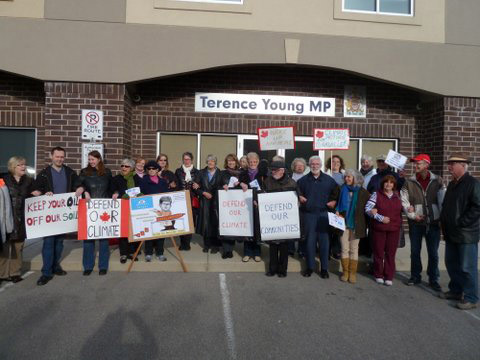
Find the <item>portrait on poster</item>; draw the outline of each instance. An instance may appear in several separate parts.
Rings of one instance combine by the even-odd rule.
[[[344,117],[350,117],[365,118],[367,106],[366,101],[366,87],[362,86],[345,86],[344,93]]]
[[[129,241],[138,241],[190,234],[194,232],[192,213],[191,209],[190,196],[188,191],[181,191],[144,196],[130,199],[131,233],[129,237]]]

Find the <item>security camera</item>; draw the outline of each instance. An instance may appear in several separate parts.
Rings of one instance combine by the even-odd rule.
[[[423,104],[421,103],[417,103],[416,106],[416,110],[421,111],[419,110],[423,110]]]
[[[135,94],[132,99],[134,101],[132,102],[139,103],[141,100],[141,98],[139,94]]]

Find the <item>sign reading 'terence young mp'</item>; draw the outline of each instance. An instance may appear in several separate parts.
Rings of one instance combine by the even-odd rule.
[[[316,116],[335,117],[335,98],[302,97],[292,96],[262,95],[238,94],[214,93],[195,93],[195,112],[227,113],[260,114],[306,116]]]

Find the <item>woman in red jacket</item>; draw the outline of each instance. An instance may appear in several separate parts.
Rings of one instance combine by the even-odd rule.
[[[395,177],[388,175],[381,180],[380,189],[372,194],[365,207],[366,213],[374,219],[372,223],[373,237],[374,273],[375,279],[377,283],[391,286],[395,272],[395,257],[399,241],[400,231],[402,224],[402,206],[400,196],[396,188],[397,184]]]

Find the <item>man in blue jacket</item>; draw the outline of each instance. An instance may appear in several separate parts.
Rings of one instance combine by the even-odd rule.
[[[322,172],[321,169],[322,164],[319,156],[313,156],[309,158],[310,173],[301,178],[298,182],[299,191],[301,195],[299,198],[302,205],[301,210],[304,214],[305,224],[305,232],[307,269],[301,274],[306,277],[310,277],[314,270],[317,242],[320,250],[320,257],[321,269],[320,274],[321,278],[325,279],[329,278],[328,269],[329,241],[328,230],[329,232],[328,210],[335,207],[339,192],[339,187],[333,178]]]

